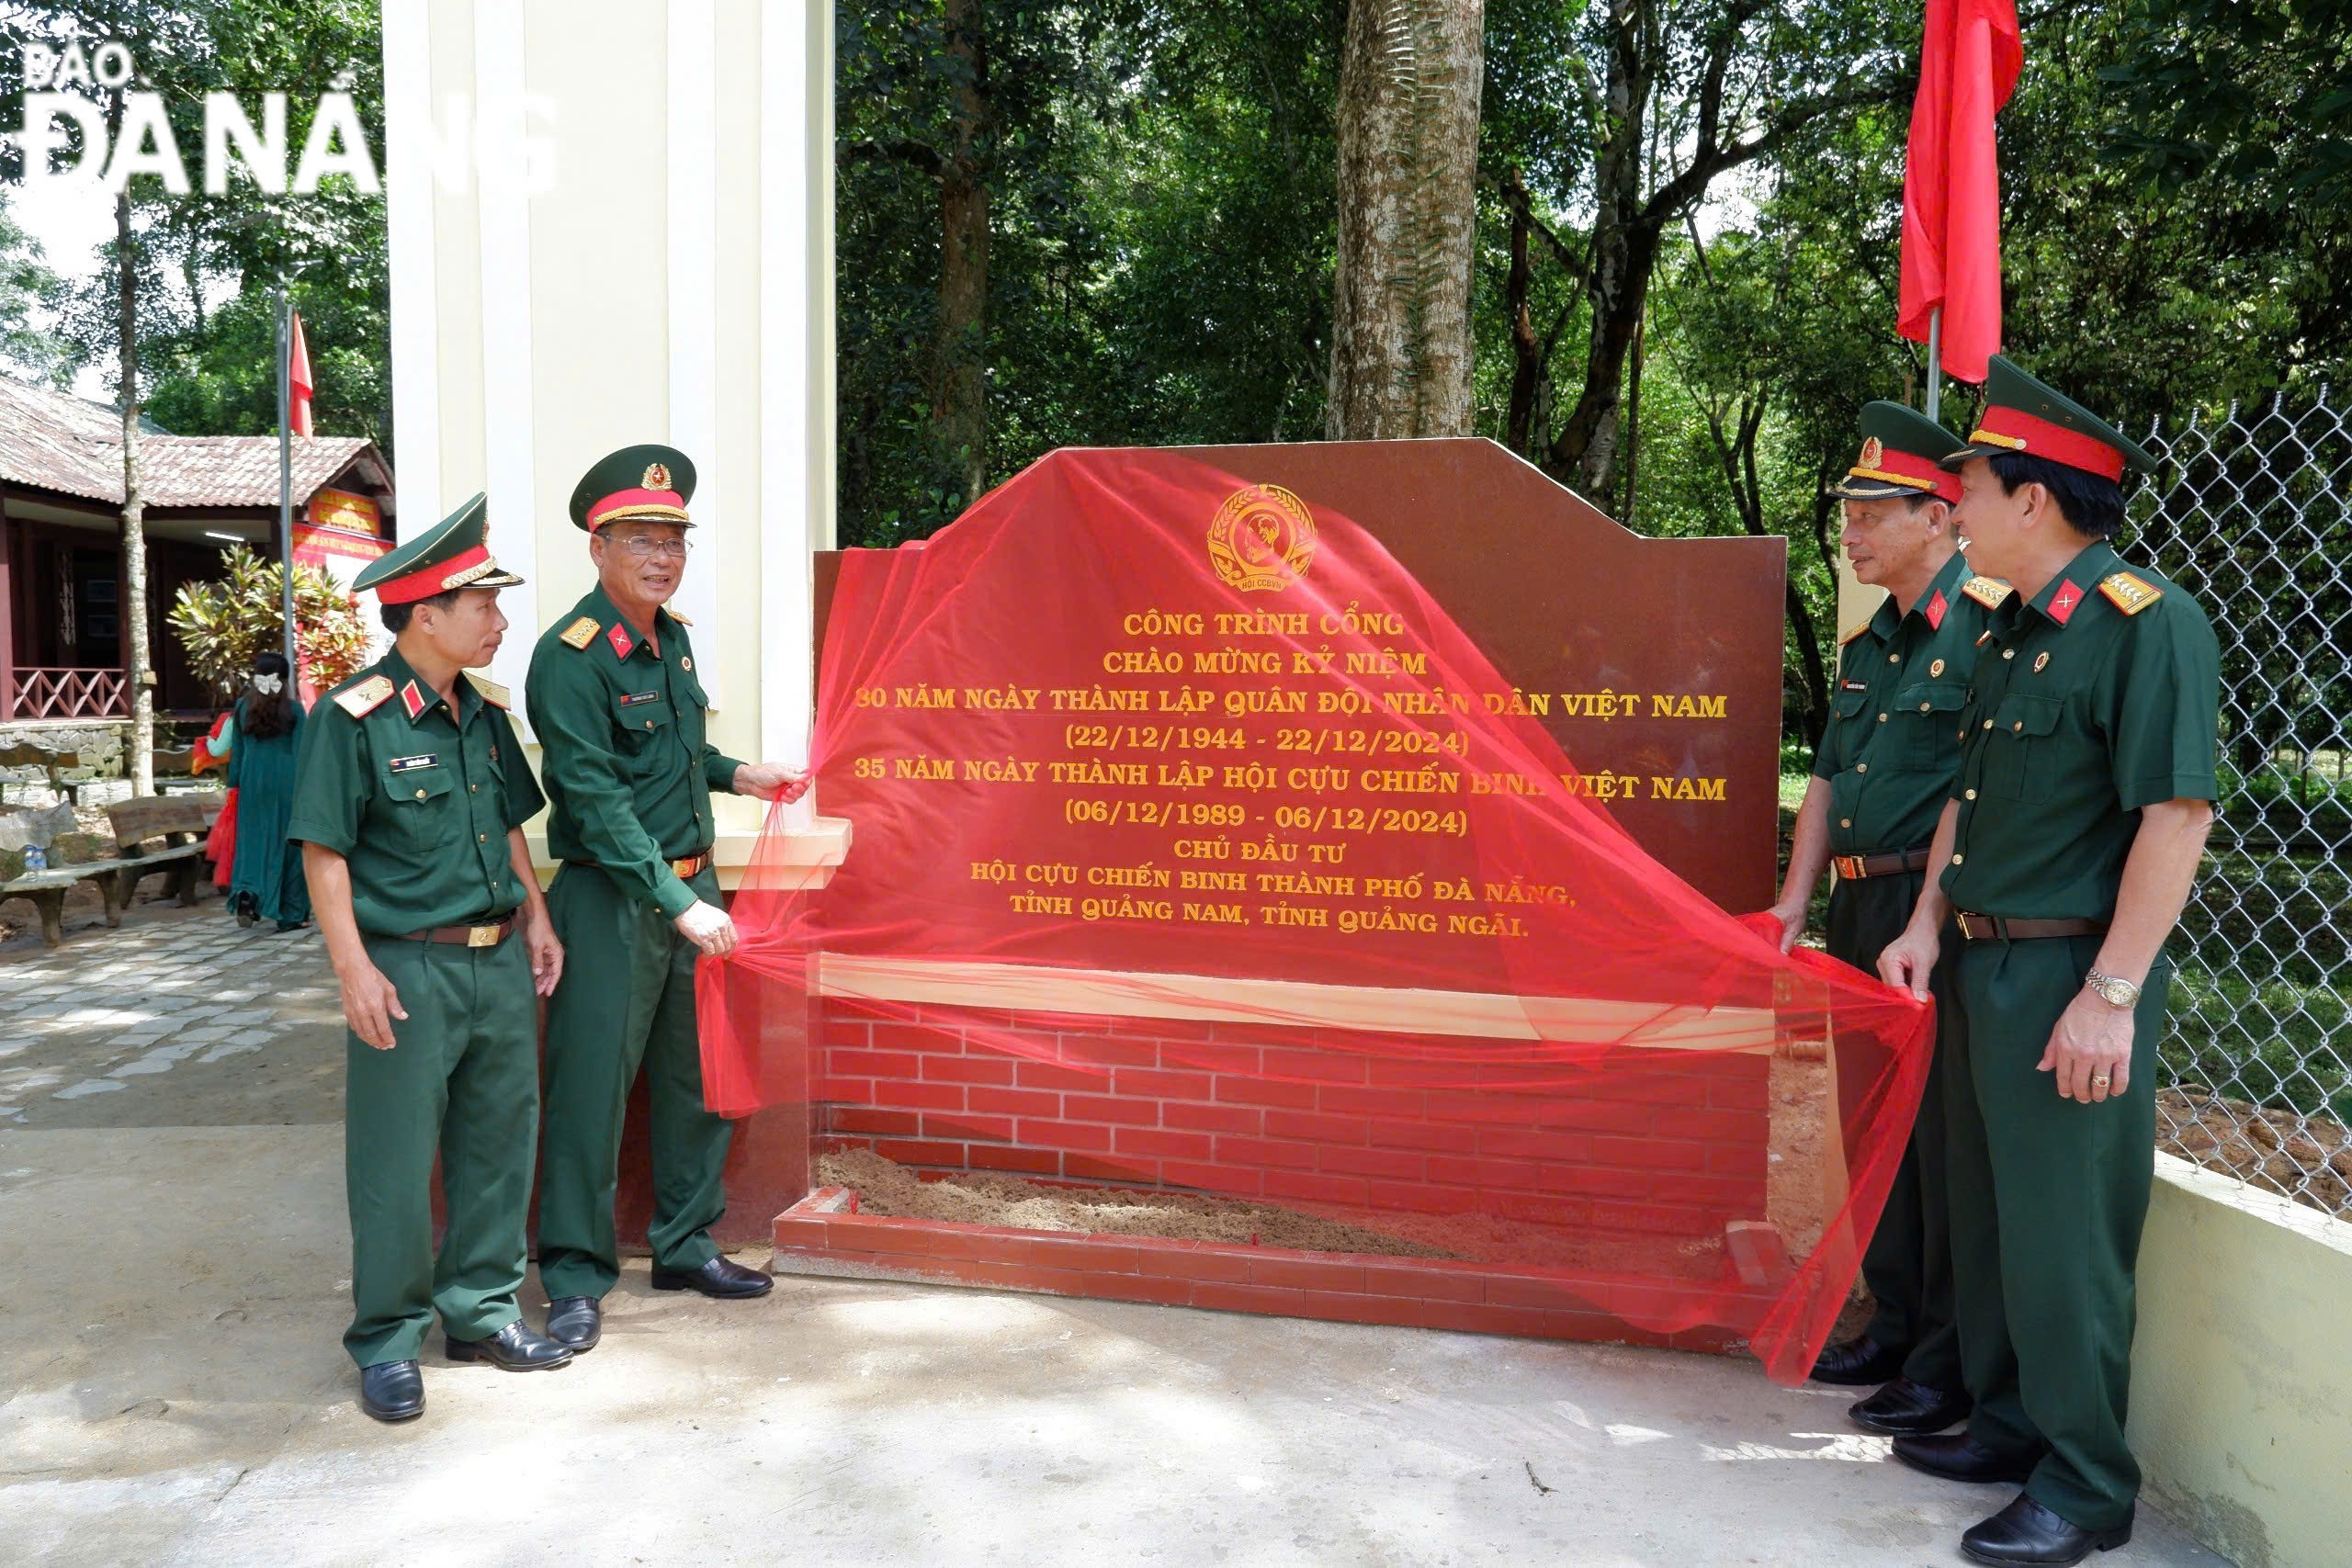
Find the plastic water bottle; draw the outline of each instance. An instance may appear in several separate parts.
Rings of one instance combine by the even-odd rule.
[[[45,847],[36,844],[27,844],[23,850],[25,872],[29,874],[47,870],[48,864]]]

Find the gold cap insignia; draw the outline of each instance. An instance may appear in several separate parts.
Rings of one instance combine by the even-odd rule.
[[[1857,466],[1863,468],[1879,468],[1883,463],[1883,446],[1880,438],[1871,437],[1866,439],[1862,446]]]
[[[642,488],[653,491],[667,491],[673,488],[672,475],[666,465],[655,461],[647,467],[642,476]]]

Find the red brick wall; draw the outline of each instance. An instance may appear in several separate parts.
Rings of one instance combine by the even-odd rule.
[[[1312,1047],[1305,1032],[1257,1025],[919,1009],[912,1022],[854,1002],[825,1003],[812,1092],[824,1146],[864,1145],[912,1168],[989,1170],[1057,1179],[1190,1189],[1272,1201],[1446,1213],[1479,1213],[1568,1227],[1719,1236],[1726,1220],[1763,1217],[1769,1122],[1765,1057],[1628,1050],[1566,1085],[1530,1091],[1523,1068],[1440,1069],[1495,1089],[1425,1088],[1431,1065]],[[1017,1036],[1099,1071],[1030,1059],[982,1042]],[[1476,1042],[1449,1037],[1427,1043],[1456,1059]]]

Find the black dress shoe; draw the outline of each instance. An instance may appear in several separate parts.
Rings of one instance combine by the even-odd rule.
[[[740,1266],[722,1256],[716,1256],[695,1269],[681,1272],[654,1268],[651,1276],[652,1288],[658,1291],[690,1290],[710,1297],[727,1299],[756,1297],[769,1292],[774,1285],[773,1276]]]
[[[1849,1416],[1859,1425],[1869,1430],[1902,1436],[1924,1436],[1944,1431],[1969,1416],[1973,1403],[1964,1391],[1935,1389],[1900,1376],[1875,1393],[1849,1407]]]
[[[2131,1541],[2133,1524],[2129,1517],[2119,1528],[2104,1530],[2090,1530],[2078,1527],[2022,1494],[2003,1510],[1967,1530],[1962,1538],[1962,1549],[1967,1557],[1981,1562],[2005,1565],[2057,1566],[2078,1564],[2093,1552],[2113,1550]]]
[[[450,1337],[446,1340],[446,1353],[451,1360],[461,1362],[487,1360],[504,1370],[521,1371],[550,1369],[564,1366],[571,1359],[572,1350],[531,1330],[520,1317],[487,1338],[469,1341]]]
[[[413,1419],[424,1412],[424,1395],[418,1363],[413,1359],[368,1366],[361,1371],[360,1404],[366,1414],[382,1422],[394,1423]]]
[[[1883,1346],[1866,1335],[1840,1344],[1825,1347],[1810,1375],[1814,1381],[1840,1386],[1866,1386],[1884,1383],[1899,1374],[1907,1351]]]
[[[547,1319],[547,1336],[557,1343],[578,1355],[597,1346],[601,1337],[601,1307],[597,1298],[586,1296],[569,1296],[550,1301]]]
[[[2039,1461],[2039,1453],[2013,1457],[1996,1454],[1963,1433],[1955,1435],[1896,1437],[1893,1444],[1894,1458],[1910,1467],[1948,1479],[1973,1483],[2022,1483],[2029,1478]]]

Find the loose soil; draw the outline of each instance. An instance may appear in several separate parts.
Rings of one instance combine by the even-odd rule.
[[[1074,1188],[991,1173],[956,1172],[930,1180],[868,1150],[826,1152],[818,1162],[819,1183],[854,1189],[862,1213],[1017,1228],[1134,1235],[1382,1256],[1461,1259],[1570,1271],[1648,1275],[1700,1280],[1718,1278],[1726,1266],[1720,1237],[1676,1237],[1573,1229],[1478,1214],[1424,1214],[1396,1211],[1342,1211],[1332,1214],[1199,1194],[1114,1188]]]
[[[2159,1145],[2209,1169],[2219,1171],[2331,1214],[2352,1215],[2352,1133],[2329,1118],[2317,1114],[2301,1118],[2291,1111],[2265,1109],[2193,1089],[2160,1089],[2157,1094]]]

